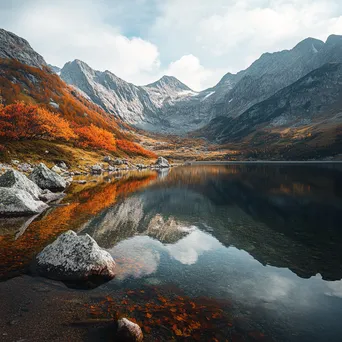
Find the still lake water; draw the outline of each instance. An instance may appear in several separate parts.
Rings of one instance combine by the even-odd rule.
[[[0,275],[4,281],[26,272],[30,261],[37,252],[63,231],[71,229],[83,234],[87,233],[112,254],[117,263],[117,275],[115,279],[94,290],[97,295],[126,291],[129,295],[120,308],[131,305],[130,314],[142,323],[141,310],[151,321],[151,337],[147,328],[145,332],[147,340],[164,340],[256,341],[342,341],[342,335],[342,221],[342,165],[327,164],[311,165],[215,165],[179,167],[160,173],[149,171],[127,175],[121,178],[115,176],[103,177],[97,186],[74,185],[64,202],[69,205],[56,208],[34,221],[18,233],[19,222],[0,221],[0,248],[3,252]],[[167,303],[162,308],[156,305],[154,296],[162,303]],[[163,321],[165,316],[173,313],[176,318]]]

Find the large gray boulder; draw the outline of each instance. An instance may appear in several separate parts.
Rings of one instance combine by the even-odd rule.
[[[23,190],[27,192],[36,200],[38,200],[40,195],[42,191],[37,185],[37,184],[32,181],[23,174],[15,170],[11,169],[12,170],[9,170],[4,174],[0,177],[0,187],[4,187],[8,188],[17,189]]]
[[[27,192],[23,190],[15,188],[1,187],[0,190],[0,216],[22,216],[38,214],[42,212],[48,208],[48,205],[41,201],[35,199]]]
[[[170,167],[169,163],[166,159],[162,157],[158,157],[158,158],[155,164],[155,167],[160,168],[168,168]]]
[[[45,164],[41,163],[39,165],[35,167],[29,178],[34,182],[42,189],[48,189],[52,191],[62,191],[66,188],[67,184],[65,180],[59,175],[48,168],[47,168]]]
[[[34,272],[46,277],[71,283],[85,282],[89,281],[89,287],[94,287],[94,284],[105,282],[113,278],[115,274],[115,262],[110,254],[106,251],[99,247],[95,240],[87,234],[79,236],[74,232],[70,230],[60,236],[51,244],[45,247],[37,256],[34,265]]]

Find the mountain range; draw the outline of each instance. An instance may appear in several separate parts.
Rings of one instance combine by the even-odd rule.
[[[102,72],[93,69],[83,61],[77,60],[66,63],[61,69],[55,66],[49,65],[50,69],[86,99],[101,107],[106,112],[128,124],[148,131],[168,133],[179,135],[188,134],[221,144],[245,141],[259,143],[255,140],[257,136],[264,138],[265,134],[298,138],[298,131],[304,129],[299,139],[310,139],[322,129],[334,129],[339,131],[342,97],[341,93],[342,67],[342,36],[332,35],[324,42],[313,38],[307,38],[296,45],[293,49],[272,53],[265,53],[247,68],[235,74],[229,73],[223,76],[218,84],[208,89],[198,92],[192,90],[173,76],[164,76],[156,82],[143,86],[138,86],[125,81],[107,70]],[[43,58],[28,46],[26,41],[4,30],[0,30],[0,58],[13,58],[28,65],[41,68],[47,66]]]

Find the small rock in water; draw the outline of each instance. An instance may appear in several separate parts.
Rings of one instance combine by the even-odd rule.
[[[118,320],[118,331],[117,333],[119,342],[120,341],[135,342],[139,342],[143,340],[143,334],[141,329],[138,324],[136,324],[126,318],[121,318],[123,319]]]
[[[158,157],[157,162],[156,160],[155,167],[158,168],[168,168],[170,167],[169,163],[166,159],[162,157]]]

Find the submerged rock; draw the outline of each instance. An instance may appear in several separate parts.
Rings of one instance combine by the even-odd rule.
[[[118,329],[117,336],[119,341],[136,342],[141,342],[143,339],[143,334],[141,329],[139,325],[135,323],[134,323],[126,318],[121,318],[123,319],[118,320]]]
[[[75,284],[79,284],[85,281],[86,287],[94,287],[113,278],[115,274],[115,262],[110,254],[106,251],[99,247],[95,240],[87,234],[79,236],[74,232],[70,230],[60,236],[51,244],[45,247],[37,256],[34,265],[34,272],[38,274],[52,279],[64,281]]]
[[[168,168],[170,167],[169,163],[166,159],[162,157],[158,157],[158,158],[155,164],[155,167],[160,168]]]
[[[62,191],[66,188],[67,184],[65,180],[59,175],[55,172],[46,167],[46,165],[42,163],[41,163],[36,167],[35,167],[29,178],[34,182],[41,188],[44,189],[48,189],[52,191]]]
[[[0,187],[0,199],[1,197],[0,206],[0,215],[5,216],[22,216],[38,214],[42,212],[48,208],[48,205],[41,201],[34,199],[29,193],[25,191],[20,189],[12,188]]]
[[[23,190],[27,192],[36,200],[38,200],[40,195],[42,191],[36,184],[23,174],[15,170],[11,169],[12,170],[9,170],[0,177],[0,187],[10,188]]]

